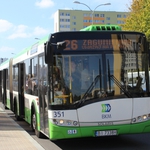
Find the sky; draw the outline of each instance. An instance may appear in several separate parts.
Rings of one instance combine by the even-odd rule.
[[[74,0],[19,0],[1,0],[0,11],[0,58],[10,58],[24,49],[32,45],[38,41],[34,38],[36,38],[40,39],[54,32],[54,19],[53,17],[55,12],[59,9],[83,10],[90,10],[85,5],[77,4],[74,3]],[[111,3],[111,5],[107,5],[98,7],[95,11],[116,11],[127,12],[128,8],[131,4],[131,0],[78,0],[79,2],[84,3],[90,7],[92,11],[93,10],[100,4]]]

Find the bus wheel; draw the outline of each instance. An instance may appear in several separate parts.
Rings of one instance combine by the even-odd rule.
[[[31,127],[33,131],[35,131],[36,125],[36,117],[34,112],[32,113],[31,122]]]
[[[38,138],[42,138],[43,136],[41,135],[43,135],[39,130],[38,132],[37,125],[37,119],[36,115],[35,110],[33,107],[31,118],[31,126],[32,130],[36,133],[35,134]]]
[[[17,105],[15,103],[14,107],[14,111],[15,117],[17,121],[20,121],[21,119],[17,114]]]

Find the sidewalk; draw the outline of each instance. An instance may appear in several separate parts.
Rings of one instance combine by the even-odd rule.
[[[4,107],[3,109],[3,105],[0,101],[0,150],[44,150],[44,148],[37,142],[21,127],[11,118],[9,117],[5,111]]]

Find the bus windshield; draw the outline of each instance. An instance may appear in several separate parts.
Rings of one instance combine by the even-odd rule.
[[[60,104],[73,104],[81,100],[100,99],[98,100],[103,99],[115,97],[115,98],[126,97],[130,97],[135,96],[135,93],[137,94],[136,96],[138,96],[140,90],[139,88],[139,91],[135,91],[134,96],[132,92],[133,89],[131,88],[135,87],[138,81],[137,76],[138,78],[138,74],[136,74],[136,82],[135,81],[133,86],[130,81],[135,79],[135,77],[130,76],[130,70],[131,69],[127,70],[127,74],[126,74],[124,69],[124,74],[121,74],[120,67],[121,66],[116,66],[114,63],[114,54],[107,54],[105,55],[106,59],[103,63],[103,58],[102,54],[96,55],[98,54],[91,54],[81,55],[77,54],[79,55],[64,55],[63,57],[59,56],[57,56],[55,60],[57,65],[53,66],[53,89],[54,93],[53,98],[51,96],[51,104],[55,105]],[[115,58],[124,57],[119,54],[115,54]],[[141,86],[143,91],[145,90],[146,86]],[[143,78],[142,78],[144,81],[144,76]]]
[[[50,105],[73,105],[79,103],[90,103],[106,99],[119,98],[128,98],[139,97],[144,96],[147,91],[146,87],[145,74],[146,63],[138,60],[146,60],[146,52],[144,53],[143,39],[142,35],[132,34],[111,34],[107,32],[108,36],[107,37],[105,33],[105,40],[101,40],[102,32],[99,40],[94,37],[87,39],[69,40],[66,37],[67,46],[65,50],[60,51],[54,55],[54,60],[53,65],[49,67],[50,69],[49,79],[51,84],[50,93]],[[132,84],[131,82],[135,80],[135,76],[132,76],[132,72],[137,72],[136,76],[137,81]],[[142,76],[139,72],[142,72]],[[144,81],[144,86],[142,85]],[[60,40],[66,40],[62,39]]]

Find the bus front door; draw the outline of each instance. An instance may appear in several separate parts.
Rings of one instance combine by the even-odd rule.
[[[45,134],[49,135],[48,122],[48,105],[46,97],[47,85],[46,80],[47,82],[47,68],[45,63],[44,62],[44,55],[40,55],[42,56],[39,56],[39,66],[38,70],[39,82],[39,101],[40,105],[39,103],[40,107],[40,118],[41,132],[42,130]]]

